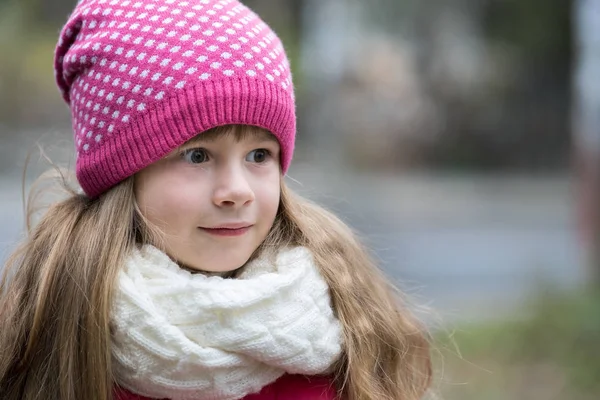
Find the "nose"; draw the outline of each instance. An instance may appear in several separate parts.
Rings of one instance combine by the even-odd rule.
[[[217,172],[216,177],[216,184],[213,193],[213,203],[220,207],[240,207],[251,203],[255,198],[254,192],[242,168],[230,167],[226,167]]]

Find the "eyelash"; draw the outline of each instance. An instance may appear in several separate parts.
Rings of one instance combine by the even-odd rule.
[[[180,158],[192,165],[204,164],[207,160],[211,160],[206,149],[201,147],[194,147],[196,148],[191,148],[183,150],[179,153]],[[197,163],[191,162],[185,159],[186,156],[196,150],[202,150],[205,156],[205,160]],[[264,148],[258,148],[249,152],[247,155],[251,154],[252,152],[263,151],[265,154],[265,160],[262,162],[256,162],[257,164],[261,164],[267,161],[268,159],[273,157],[272,151],[268,149]]]

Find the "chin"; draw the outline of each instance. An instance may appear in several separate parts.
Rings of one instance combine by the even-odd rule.
[[[221,267],[218,271],[214,271],[214,272],[225,273],[230,273],[235,271],[242,267],[246,264],[247,260],[248,259],[243,259],[245,260],[237,260],[234,262],[230,263],[226,263],[222,269]]]

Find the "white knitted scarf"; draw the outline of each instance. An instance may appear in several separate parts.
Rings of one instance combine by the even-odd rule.
[[[112,318],[114,327],[112,349],[114,369],[117,383],[123,387],[144,396],[177,400],[235,400],[258,391],[285,373],[312,375],[326,373],[341,354],[341,325],[332,312],[329,290],[313,261],[311,253],[303,247],[283,250],[277,255],[275,263],[260,258],[248,264],[238,278],[232,279],[194,274],[182,269],[165,254],[152,246],[145,246],[140,250],[135,250],[120,274]]]

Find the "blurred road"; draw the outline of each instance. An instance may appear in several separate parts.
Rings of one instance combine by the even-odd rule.
[[[569,178],[565,176],[532,176],[432,175],[372,176],[339,172],[326,174],[314,166],[295,165],[289,173],[290,184],[294,189],[334,210],[361,233],[382,263],[385,271],[420,302],[428,304],[446,321],[493,317],[517,310],[536,284],[551,282],[561,287],[575,286],[583,281],[582,262],[575,236]],[[23,224],[21,215],[20,182],[16,179],[0,180],[0,260],[4,259],[19,236]]]
[[[575,235],[574,208],[569,176],[511,176],[402,174],[398,176],[379,176],[352,174],[331,176],[307,167],[290,170],[290,176],[302,184],[293,184],[295,189],[336,211],[365,237],[387,273],[418,300],[430,305],[445,321],[495,317],[519,310],[535,286],[551,283],[564,289],[583,283],[583,261]]]

